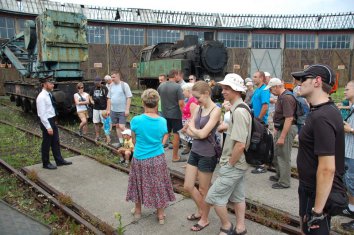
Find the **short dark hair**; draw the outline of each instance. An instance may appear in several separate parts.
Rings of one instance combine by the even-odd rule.
[[[178,71],[173,69],[171,70],[170,71],[168,75],[168,78],[172,78],[176,77],[176,76],[178,73]]]

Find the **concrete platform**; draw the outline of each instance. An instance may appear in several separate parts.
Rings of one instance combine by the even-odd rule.
[[[125,201],[125,198],[127,189],[128,175],[101,164],[91,159],[81,156],[77,156],[67,159],[73,162],[73,165],[60,167],[56,170],[46,170],[42,168],[41,164],[27,167],[36,171],[39,177],[57,190],[71,196],[74,202],[83,207],[97,217],[116,228],[118,224],[114,217],[115,212],[121,213],[122,217],[123,225],[126,226],[126,234],[195,234],[189,228],[195,223],[186,220],[186,216],[190,213],[194,212],[194,204],[192,200],[176,194],[177,200],[169,206],[166,210],[167,219],[165,225],[158,225],[154,210],[148,209],[143,209],[143,217],[136,222],[130,212],[133,204]],[[247,220],[247,228],[250,234],[282,234],[277,231],[272,230],[266,227]],[[213,209],[210,214],[211,223],[203,232],[203,234],[215,234],[219,231],[220,223]],[[235,220],[234,216],[230,214],[230,219]]]

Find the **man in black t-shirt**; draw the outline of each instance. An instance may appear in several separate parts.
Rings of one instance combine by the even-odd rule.
[[[329,94],[335,81],[335,76],[333,70],[326,65],[315,64],[310,66],[303,71],[291,73],[293,77],[301,82],[300,95],[306,98],[311,105],[311,110],[299,134],[299,147],[297,159],[297,165],[299,176],[299,208],[302,231],[306,234],[313,234],[324,235],[329,234],[331,217],[327,213],[325,205],[331,190],[343,190],[343,184],[342,177],[344,173],[344,131],[343,122],[339,111],[331,100]]]
[[[100,134],[101,124],[103,120],[101,113],[102,110],[106,110],[107,104],[107,98],[108,90],[106,86],[102,85],[102,80],[98,77],[96,78],[95,79],[95,84],[94,88],[90,91],[90,100],[93,105],[93,121],[95,128],[95,140],[98,141],[99,139]]]

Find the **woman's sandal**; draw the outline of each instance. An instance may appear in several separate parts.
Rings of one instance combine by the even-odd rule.
[[[247,230],[245,228],[245,230],[239,233],[238,233],[235,231],[234,235],[243,235],[247,234]]]
[[[220,232],[222,232],[226,234],[227,235],[235,235],[235,232],[233,224],[231,222],[231,227],[228,229],[224,229],[220,227]]]
[[[131,213],[134,217],[136,219],[140,219],[141,217],[141,212],[140,214],[136,214],[135,211],[135,207],[131,209]]]
[[[202,217],[200,216],[196,216],[194,212],[193,214],[192,214],[188,216],[187,215],[187,220],[192,221],[198,220]]]

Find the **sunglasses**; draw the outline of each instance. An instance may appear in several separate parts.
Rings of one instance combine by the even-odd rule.
[[[84,89],[84,87],[78,87],[78,89]]]
[[[302,83],[309,79],[314,79],[317,77],[311,76],[307,76],[300,79],[301,84]]]

